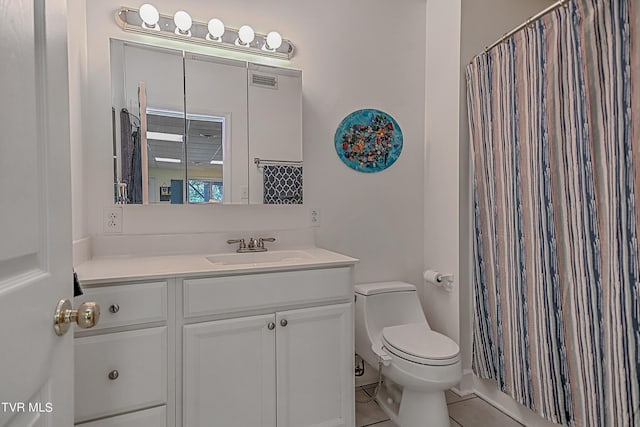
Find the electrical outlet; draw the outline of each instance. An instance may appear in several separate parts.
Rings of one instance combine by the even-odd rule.
[[[316,227],[320,226],[320,214],[318,209],[312,209],[310,213],[311,215],[310,219],[311,221],[311,226]]]
[[[106,233],[122,233],[122,219],[123,215],[122,207],[111,207],[103,209],[103,231]]]

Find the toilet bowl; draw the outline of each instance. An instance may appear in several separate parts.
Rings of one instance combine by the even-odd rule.
[[[419,301],[415,286],[402,282],[382,282],[355,285],[355,352],[377,370],[382,365],[383,386],[378,393],[377,401],[390,418],[400,427],[446,427],[450,426],[444,391],[459,382],[462,376],[459,348],[454,341],[430,328]]]

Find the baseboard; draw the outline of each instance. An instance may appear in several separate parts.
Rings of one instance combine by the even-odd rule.
[[[462,378],[457,386],[452,387],[452,390],[457,394],[461,396],[466,396],[474,393],[474,382],[473,377],[474,379],[473,371],[470,369],[464,369],[463,372]]]
[[[466,396],[472,394],[476,395],[505,414],[527,427],[558,427],[558,425],[546,420],[539,415],[528,408],[518,403],[514,399],[498,390],[495,383],[490,380],[486,380],[476,377],[471,369],[463,371],[462,379],[456,387],[452,387],[452,390],[460,396]],[[356,386],[359,386],[374,383],[371,378],[366,376],[356,378]],[[369,373],[374,370],[367,365]]]
[[[498,390],[494,381],[479,378],[474,375],[472,377],[474,392],[477,396],[525,426],[530,427],[558,427],[558,425],[543,418],[539,415],[528,408],[515,401],[514,399]]]

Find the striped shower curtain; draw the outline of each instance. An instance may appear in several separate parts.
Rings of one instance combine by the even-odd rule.
[[[639,62],[640,0],[572,0],[487,53],[475,58],[467,69],[469,117],[475,175],[475,202],[473,371],[478,377],[495,380],[498,388],[549,420],[562,425],[590,427],[640,427],[640,258],[637,246],[640,227],[640,66]]]

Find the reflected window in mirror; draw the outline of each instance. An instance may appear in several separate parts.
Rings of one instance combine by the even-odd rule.
[[[188,203],[221,203],[224,199],[224,193],[223,189],[225,153],[224,147],[226,118],[222,117],[192,114],[187,114],[187,151]]]
[[[189,182],[189,203],[218,203],[222,201],[223,197],[223,185],[222,181],[214,181],[190,179]]]
[[[221,117],[193,114],[184,115],[178,112],[147,108],[146,120],[147,124],[148,177],[149,181],[149,202],[177,204],[187,203],[214,203],[223,201],[223,185],[225,118]],[[182,187],[186,170],[188,187],[185,200],[175,195],[175,190],[167,194],[168,182],[174,187]],[[215,189],[211,192],[211,183],[215,183]],[[162,183],[157,190],[158,183]]]

